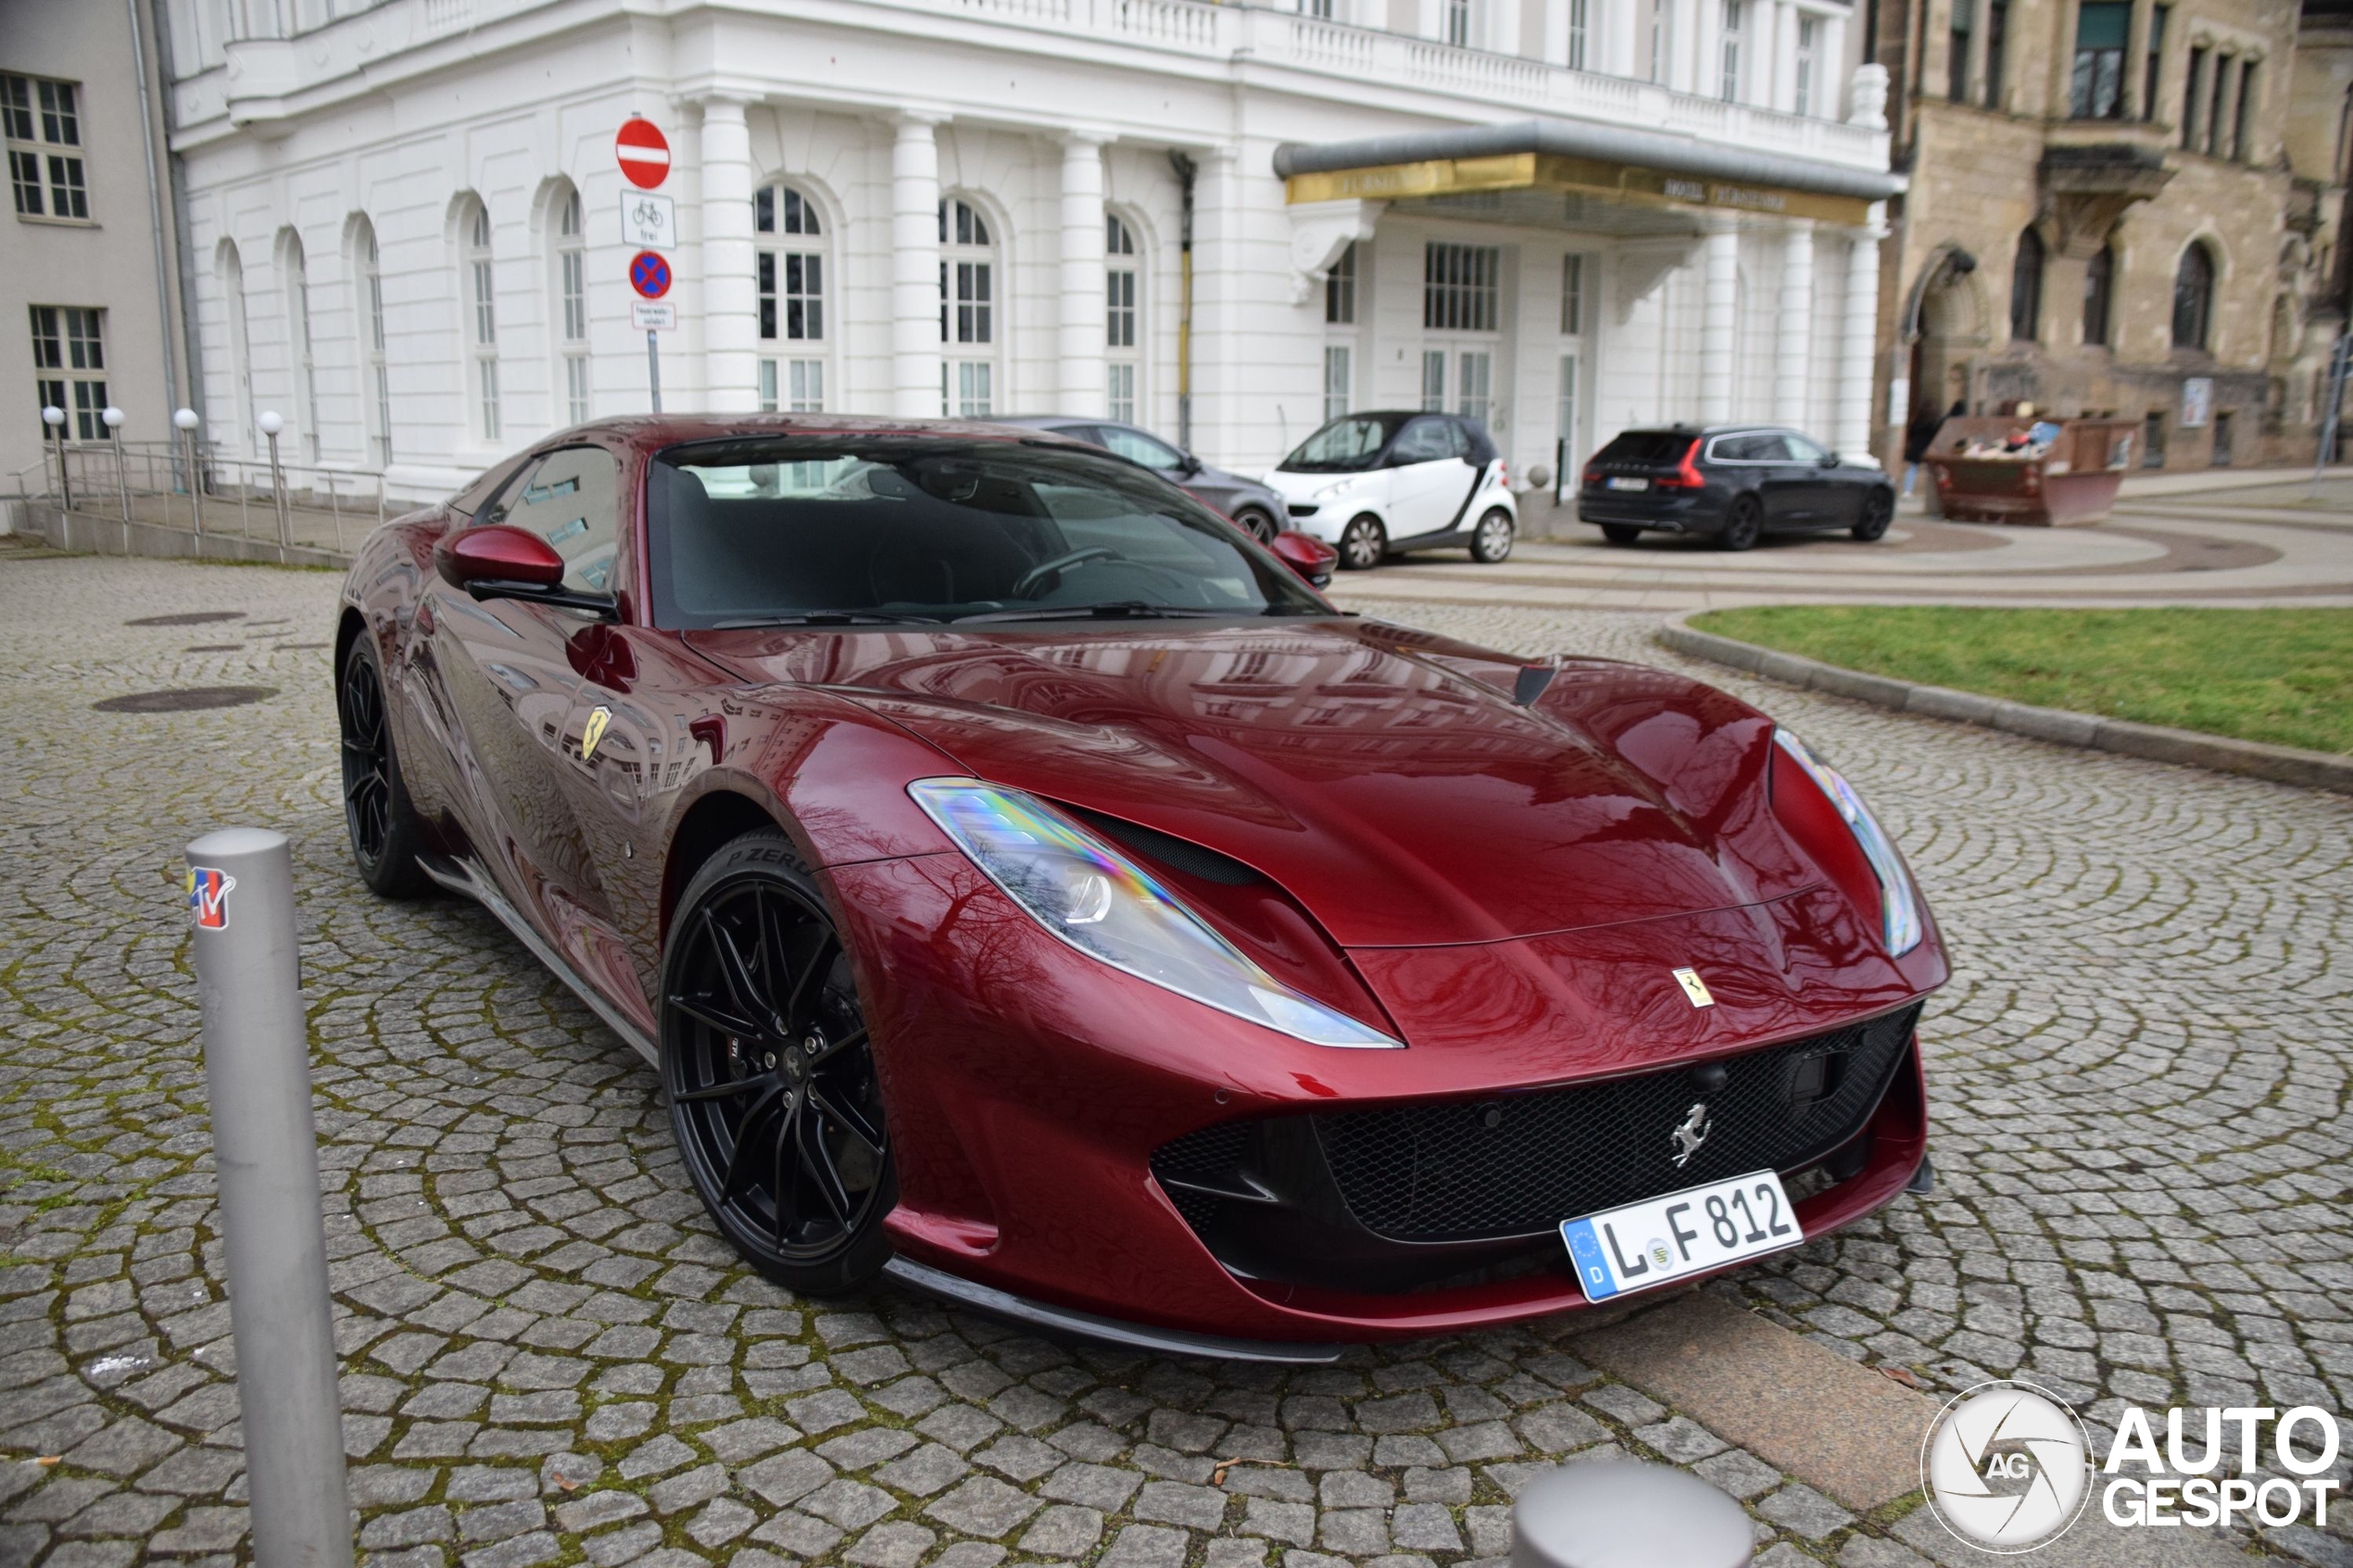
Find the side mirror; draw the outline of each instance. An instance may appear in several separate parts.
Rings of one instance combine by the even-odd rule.
[[[1267,548],[1312,586],[1321,588],[1328,585],[1338,560],[1338,552],[1334,547],[1310,535],[1295,532],[1283,532],[1277,534]]]
[[[1833,451],[1823,455],[1819,460],[1819,466],[1825,468],[1837,468],[1841,462],[1841,457]]]
[[[1178,471],[1189,475],[1200,473],[1204,466],[1197,457],[1189,451],[1179,453]]]
[[[488,523],[445,535],[434,550],[435,568],[443,580],[476,599],[514,598],[589,611],[611,619],[618,611],[611,596],[579,593],[561,587],[566,563],[543,538],[521,528]]]

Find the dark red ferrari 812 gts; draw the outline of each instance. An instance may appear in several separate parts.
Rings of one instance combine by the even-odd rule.
[[[349,575],[335,643],[348,825],[360,874],[387,897],[444,886],[475,897],[660,1070],[689,1177],[732,1244],[779,1282],[824,1295],[883,1274],[1030,1323],[1172,1350],[1324,1360],[1343,1341],[1428,1334],[1543,1314],[1715,1272],[1853,1222],[1929,1178],[1917,1020],[1948,965],[1905,863],[1843,777],[1768,717],[1725,694],[1654,668],[1569,657],[1541,665],[1338,611],[1313,591],[1320,546],[1286,537],[1268,549],[1150,472],[1065,439],[1012,427],[805,416],[617,419],[566,431],[368,540]]]

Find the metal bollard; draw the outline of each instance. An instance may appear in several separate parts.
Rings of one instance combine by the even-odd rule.
[[[1590,1461],[1567,1464],[1525,1485],[1513,1512],[1512,1568],[1745,1568],[1752,1561],[1754,1535],[1749,1518],[1736,1501],[1696,1477],[1667,1466],[1627,1461]]]
[[[353,1557],[303,1004],[300,997],[290,851],[284,835],[259,829],[227,829],[198,838],[186,847],[207,1082],[217,1164],[220,1223],[225,1235],[238,1389],[250,1490],[254,1559],[265,1568],[350,1568]]]

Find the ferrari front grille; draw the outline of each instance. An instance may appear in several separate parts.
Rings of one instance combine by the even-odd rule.
[[[1533,1093],[1318,1114],[1312,1117],[1333,1177],[1350,1210],[1368,1230],[1391,1239],[1418,1241],[1530,1235],[1549,1231],[1562,1221],[1708,1181],[1758,1170],[1794,1171],[1830,1153],[1857,1135],[1879,1102],[1911,1035],[1920,1008],[1917,1005],[1847,1028],[1719,1061],[1723,1085],[1707,1088],[1692,1066]],[[1677,1133],[1704,1104],[1705,1136],[1680,1166]]]

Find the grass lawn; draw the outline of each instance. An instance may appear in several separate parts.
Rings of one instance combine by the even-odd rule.
[[[1855,670],[2039,705],[2332,753],[2353,754],[2353,608],[2139,608],[2107,610],[1941,607],[1794,606],[1734,608],[1693,618],[1696,628]]]

